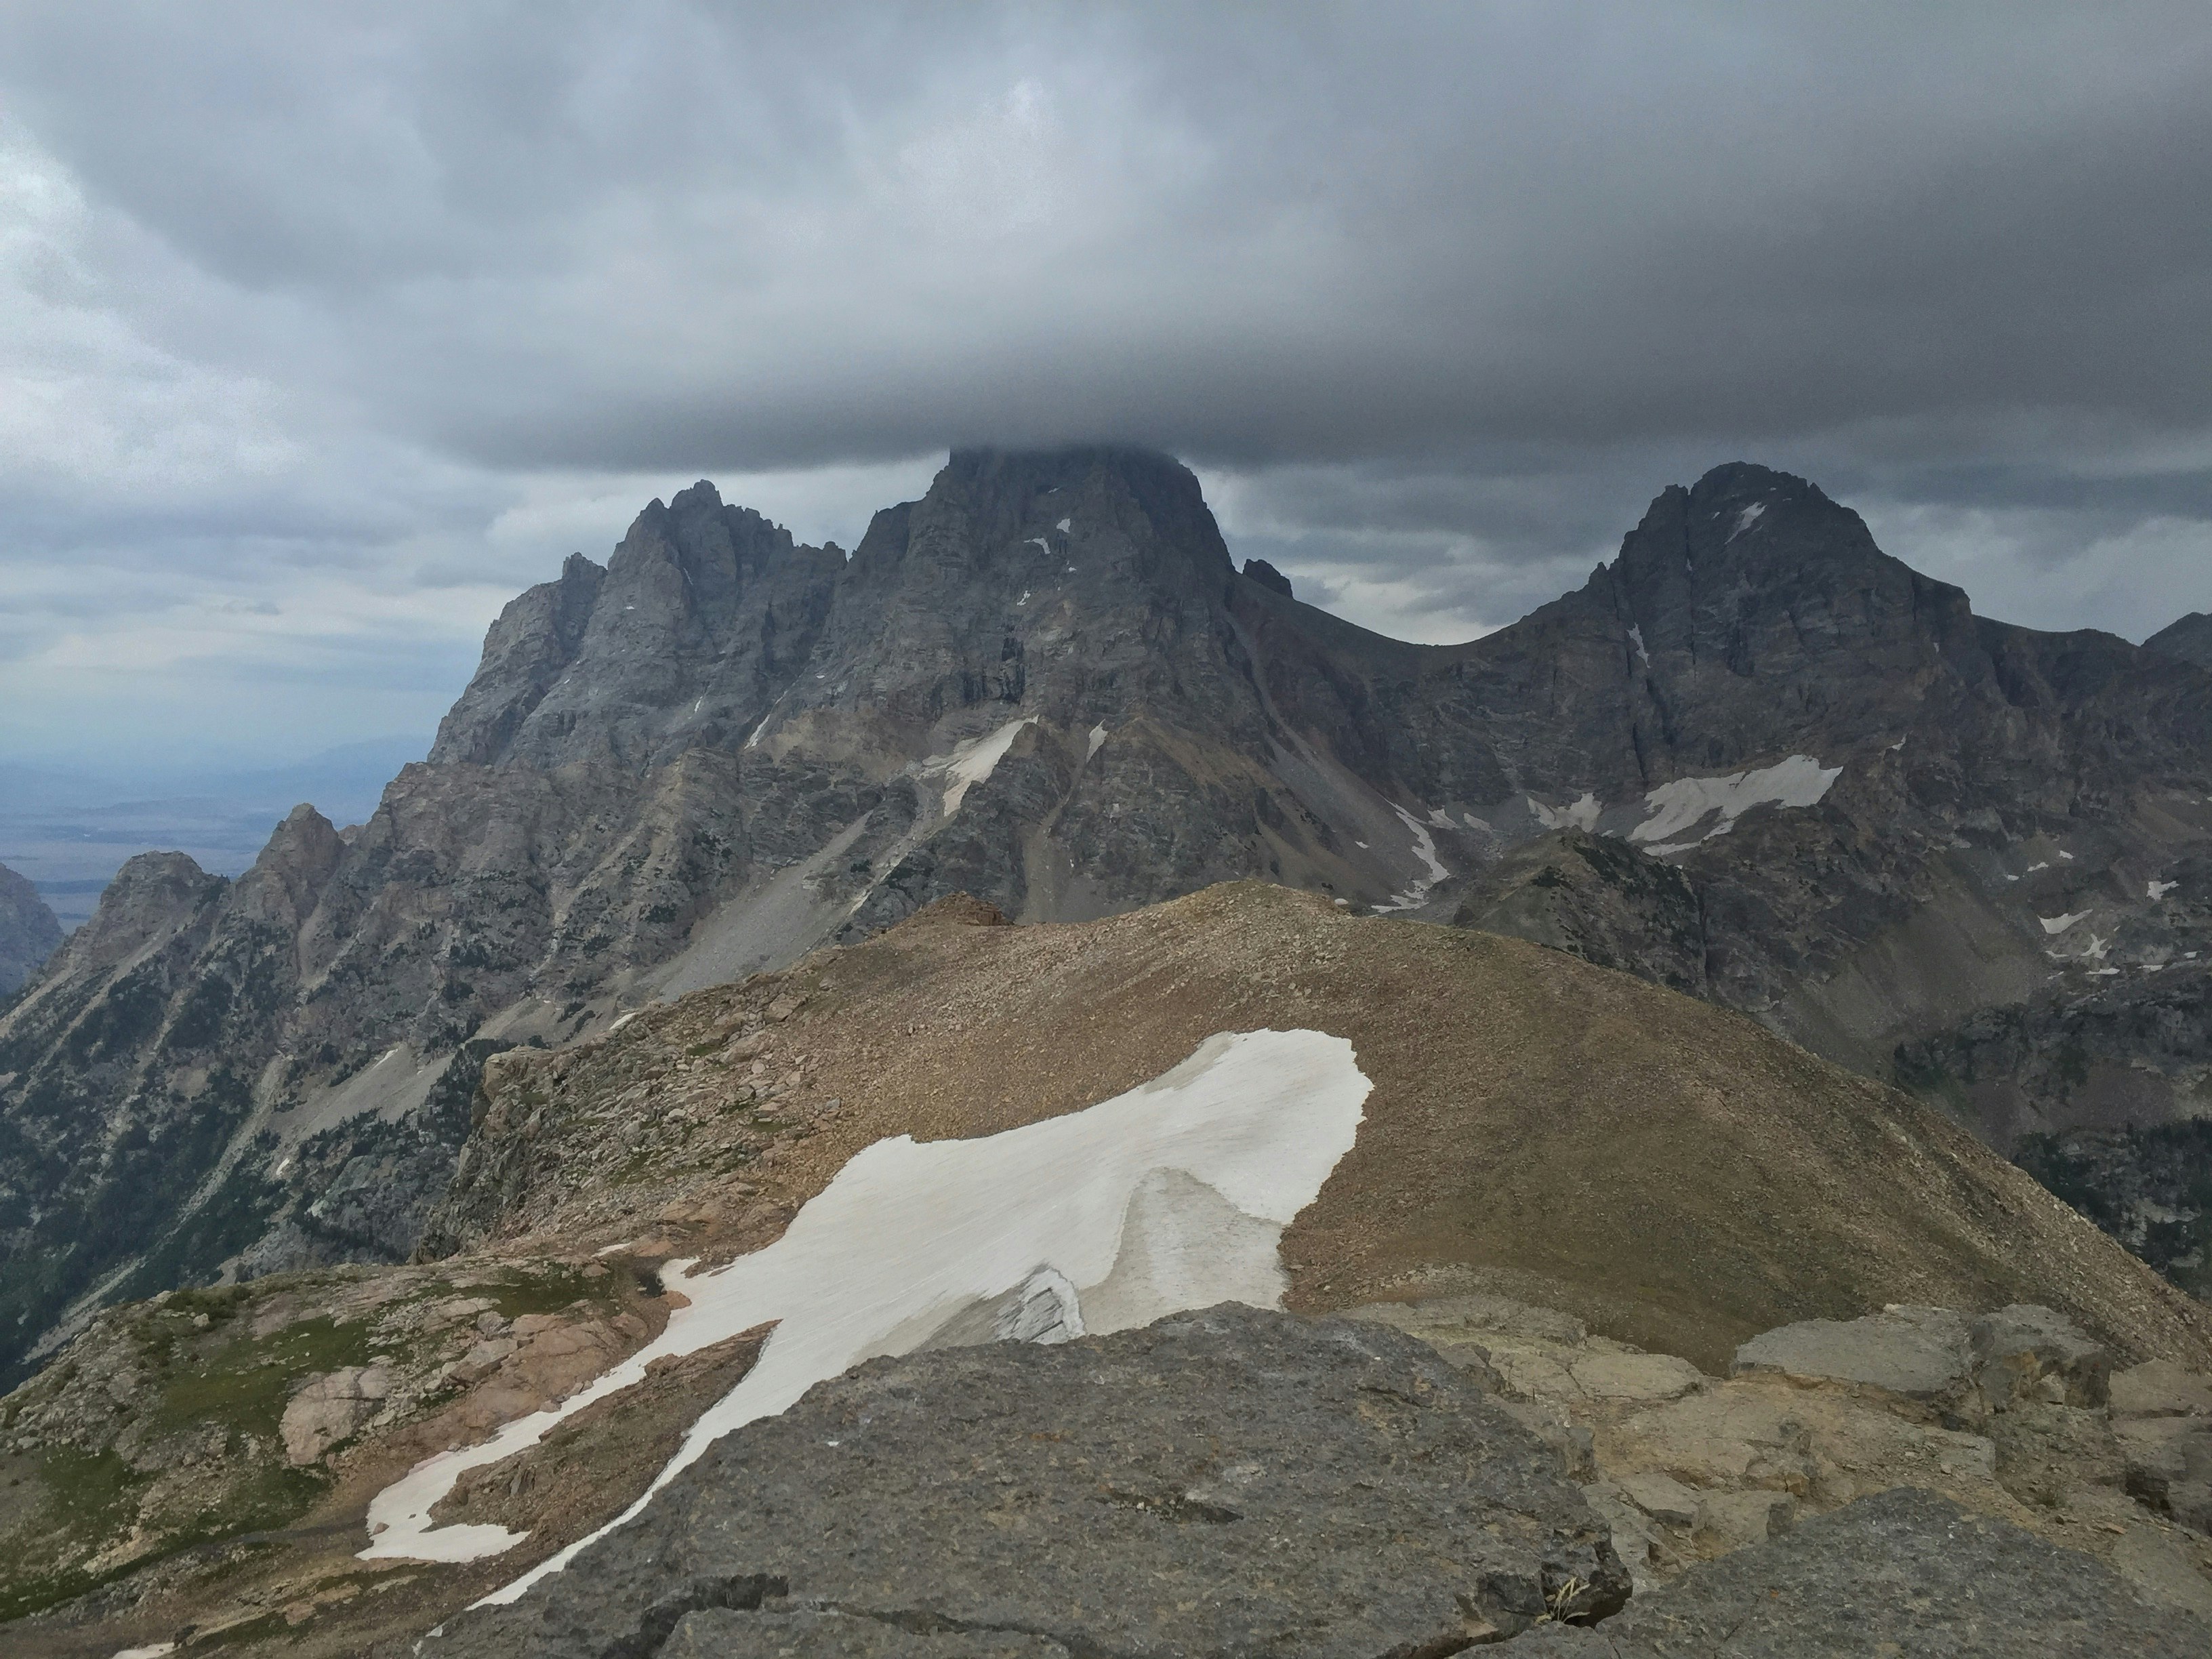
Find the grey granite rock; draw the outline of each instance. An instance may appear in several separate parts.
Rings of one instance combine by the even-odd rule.
[[[659,1650],[655,1659],[731,1659],[747,1655],[775,1656],[776,1659],[1066,1659],[1069,1650],[1047,1638],[1012,1632],[914,1628],[862,1614],[825,1611],[777,1612],[720,1608],[686,1613]]]
[[[754,1613],[836,1613],[916,1635],[1030,1636],[1081,1654],[1437,1655],[1524,1630],[1553,1611],[1591,1619],[1619,1608],[1630,1587],[1602,1524],[1561,1473],[1557,1456],[1420,1343],[1381,1328],[1224,1307],[1050,1348],[1006,1343],[872,1362],[816,1389],[787,1413],[735,1432],[678,1478],[646,1513],[510,1607],[464,1614],[421,1650],[425,1659],[647,1655],[680,1627],[692,1651],[770,1655],[790,1646],[791,1625]],[[813,1626],[805,1651],[908,1652],[895,1635]],[[690,1625],[704,1607],[734,1610]]]
[[[2115,1572],[2088,1556],[2045,1543],[2005,1522],[1972,1515],[1931,1492],[1899,1487],[1804,1522],[1785,1536],[1742,1549],[1689,1571],[1593,1631],[1545,1627],[1506,1645],[1516,1659],[1858,1659],[1883,1654],[1924,1659],[2012,1659],[2030,1654],[2057,1659],[2103,1659],[2123,1654],[2148,1659],[2199,1659],[2212,1648],[2212,1628],[2184,1611],[2145,1606]]]
[[[1972,1365],[1968,1321],[1948,1309],[1900,1307],[1850,1321],[1806,1321],[1764,1333],[1738,1347],[1730,1375],[1775,1374],[1804,1381],[1838,1382],[1876,1389],[1912,1401],[1934,1404],[1954,1401],[1966,1388]]]
[[[2041,1405],[2090,1409],[2106,1405],[2111,1389],[2112,1354],[2049,1307],[2015,1304],[1971,1319],[1948,1309],[1897,1306],[1849,1322],[1818,1320],[1797,1322],[1762,1334],[1739,1346],[1730,1369],[1732,1376],[1779,1375],[1803,1383],[1828,1383],[1875,1389],[1938,1413],[1980,1421],[1992,1415]]]

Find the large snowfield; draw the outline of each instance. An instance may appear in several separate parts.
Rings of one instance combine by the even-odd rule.
[[[791,1406],[809,1387],[869,1358],[1005,1336],[1045,1341],[1139,1326],[1170,1313],[1231,1301],[1279,1307],[1285,1283],[1277,1252],[1282,1229],[1312,1200],[1355,1138],[1370,1086],[1346,1040],[1312,1030],[1219,1033],[1162,1077],[1081,1111],[976,1139],[919,1143],[900,1135],[857,1153],[772,1245],[714,1271],[690,1273],[689,1262],[671,1263],[663,1278],[685,1299],[659,1338],[561,1403],[507,1424],[489,1441],[428,1458],[371,1501],[364,1558],[465,1561],[505,1552],[526,1536],[496,1525],[434,1525],[428,1513],[465,1474],[533,1445],[565,1417],[641,1379],[648,1364],[777,1322],[752,1371],[697,1421],[645,1496],[614,1521],[485,1599],[505,1603],[641,1510],[648,1498],[724,1434]]]

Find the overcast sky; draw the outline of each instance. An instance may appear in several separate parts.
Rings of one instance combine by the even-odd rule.
[[[575,548],[602,559],[642,502],[704,475],[811,540],[855,541],[873,508],[920,493],[950,444],[1115,438],[1170,447],[1200,470],[1234,550],[1281,564],[1310,599],[1401,637],[1460,639],[1504,623],[1587,575],[1661,487],[1740,457],[1802,471],[1864,514],[1890,551],[1967,587],[1985,615],[2140,636],[2212,594],[2212,9],[2189,3],[1711,5],[765,5],[40,3],[0,4],[0,757],[295,754],[378,733],[428,732],[465,679],[489,617]]]

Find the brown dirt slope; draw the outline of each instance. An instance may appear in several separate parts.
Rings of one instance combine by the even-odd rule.
[[[1457,1287],[1500,1288],[1580,1313],[1601,1332],[1720,1368],[1738,1342],[1780,1323],[1912,1301],[1978,1310],[2028,1301],[2060,1308],[2130,1358],[2212,1358],[2212,1312],[2176,1291],[2014,1168],[1903,1095],[1829,1065],[1735,1014],[1524,942],[1407,921],[1349,916],[1315,896],[1241,882],[1094,923],[1010,927],[973,902],[946,901],[864,945],[817,953],[788,973],[696,993],[577,1050],[501,1057],[441,1225],[447,1245],[630,1238],[642,1224],[687,1254],[754,1248],[860,1149],[884,1135],[979,1136],[1085,1107],[1160,1074],[1219,1030],[1313,1027],[1349,1038],[1374,1086],[1356,1146],[1283,1241],[1295,1308],[1313,1311]]]

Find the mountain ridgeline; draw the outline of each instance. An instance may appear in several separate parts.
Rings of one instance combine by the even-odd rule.
[[[1272,568],[1235,565],[1191,473],[1156,453],[1089,447],[1044,453],[957,452],[923,499],[879,512],[856,550],[808,547],[702,483],[642,512],[604,568],[580,556],[507,607],[427,761],[402,770],[367,823],[342,830],[302,806],[234,883],[172,854],[136,859],[0,1023],[0,1366],[31,1362],[99,1303],[224,1272],[407,1257],[445,1194],[489,1055],[603,1030],[630,1009],[864,937],[961,890],[1025,923],[1087,920],[1251,876],[1392,914],[1522,935],[1740,1011],[1835,1060],[1917,1089],[1994,1144],[2180,1121],[2212,1103],[2212,668],[2098,633],[2041,634],[1975,617],[1965,594],[1883,554],[1857,517],[1800,478],[1737,464],[1665,492],[1587,584],[1480,642],[1427,647],[1382,639],[1297,601]]]

